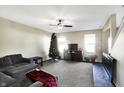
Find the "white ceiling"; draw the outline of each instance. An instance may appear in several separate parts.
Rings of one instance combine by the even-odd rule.
[[[112,14],[117,14],[117,25],[119,25],[123,16],[124,16],[124,7],[115,5],[104,6],[102,5],[81,5],[65,6],[55,5],[39,5],[41,6],[35,5],[30,5],[20,6],[22,5],[14,6],[15,5],[5,6],[6,5],[2,6],[1,4],[0,9],[0,17],[2,17],[20,23],[37,28],[47,31],[52,32],[61,32],[74,31],[87,30],[94,29],[98,29],[102,27],[105,23],[108,17]],[[57,22],[56,20],[60,18],[60,19],[64,19],[64,24],[69,24],[74,26],[71,28],[65,28],[61,30],[58,30],[57,27],[52,27],[48,25],[51,24],[57,24]]]

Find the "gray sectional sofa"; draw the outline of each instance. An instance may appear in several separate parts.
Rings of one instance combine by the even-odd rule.
[[[0,73],[0,87],[7,87],[13,85],[15,82],[16,84],[16,79],[12,78],[12,77],[1,72]]]
[[[33,82],[32,82],[28,79],[27,78],[25,75],[27,72],[33,69],[38,68],[38,64],[35,64],[34,62],[27,58],[22,57],[22,55],[20,54],[16,54],[14,55],[8,55],[1,58],[0,59],[0,86],[4,87],[13,86],[20,87],[24,86],[22,87],[28,86],[32,86],[36,85],[34,86],[38,85],[39,87],[39,83],[38,82],[36,83],[35,81],[35,84],[31,85]],[[27,85],[26,83],[27,81]],[[41,85],[42,87],[42,84]]]

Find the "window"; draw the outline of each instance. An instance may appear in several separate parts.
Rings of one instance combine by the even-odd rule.
[[[87,34],[85,35],[84,36],[84,45],[86,52],[93,52],[94,54],[95,50],[96,38],[95,34]]]
[[[58,47],[60,52],[62,53],[64,50],[65,49],[67,48],[67,43],[66,45],[67,42],[65,37],[59,37],[58,40]]]

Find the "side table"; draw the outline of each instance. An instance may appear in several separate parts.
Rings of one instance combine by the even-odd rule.
[[[29,58],[37,64],[41,66],[43,66],[43,58],[38,56],[35,57]]]

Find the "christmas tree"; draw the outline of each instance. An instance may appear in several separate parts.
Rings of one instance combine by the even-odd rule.
[[[53,33],[51,37],[51,41],[49,51],[49,57],[51,57],[54,61],[56,58],[60,58],[58,49],[57,38],[55,33]]]

